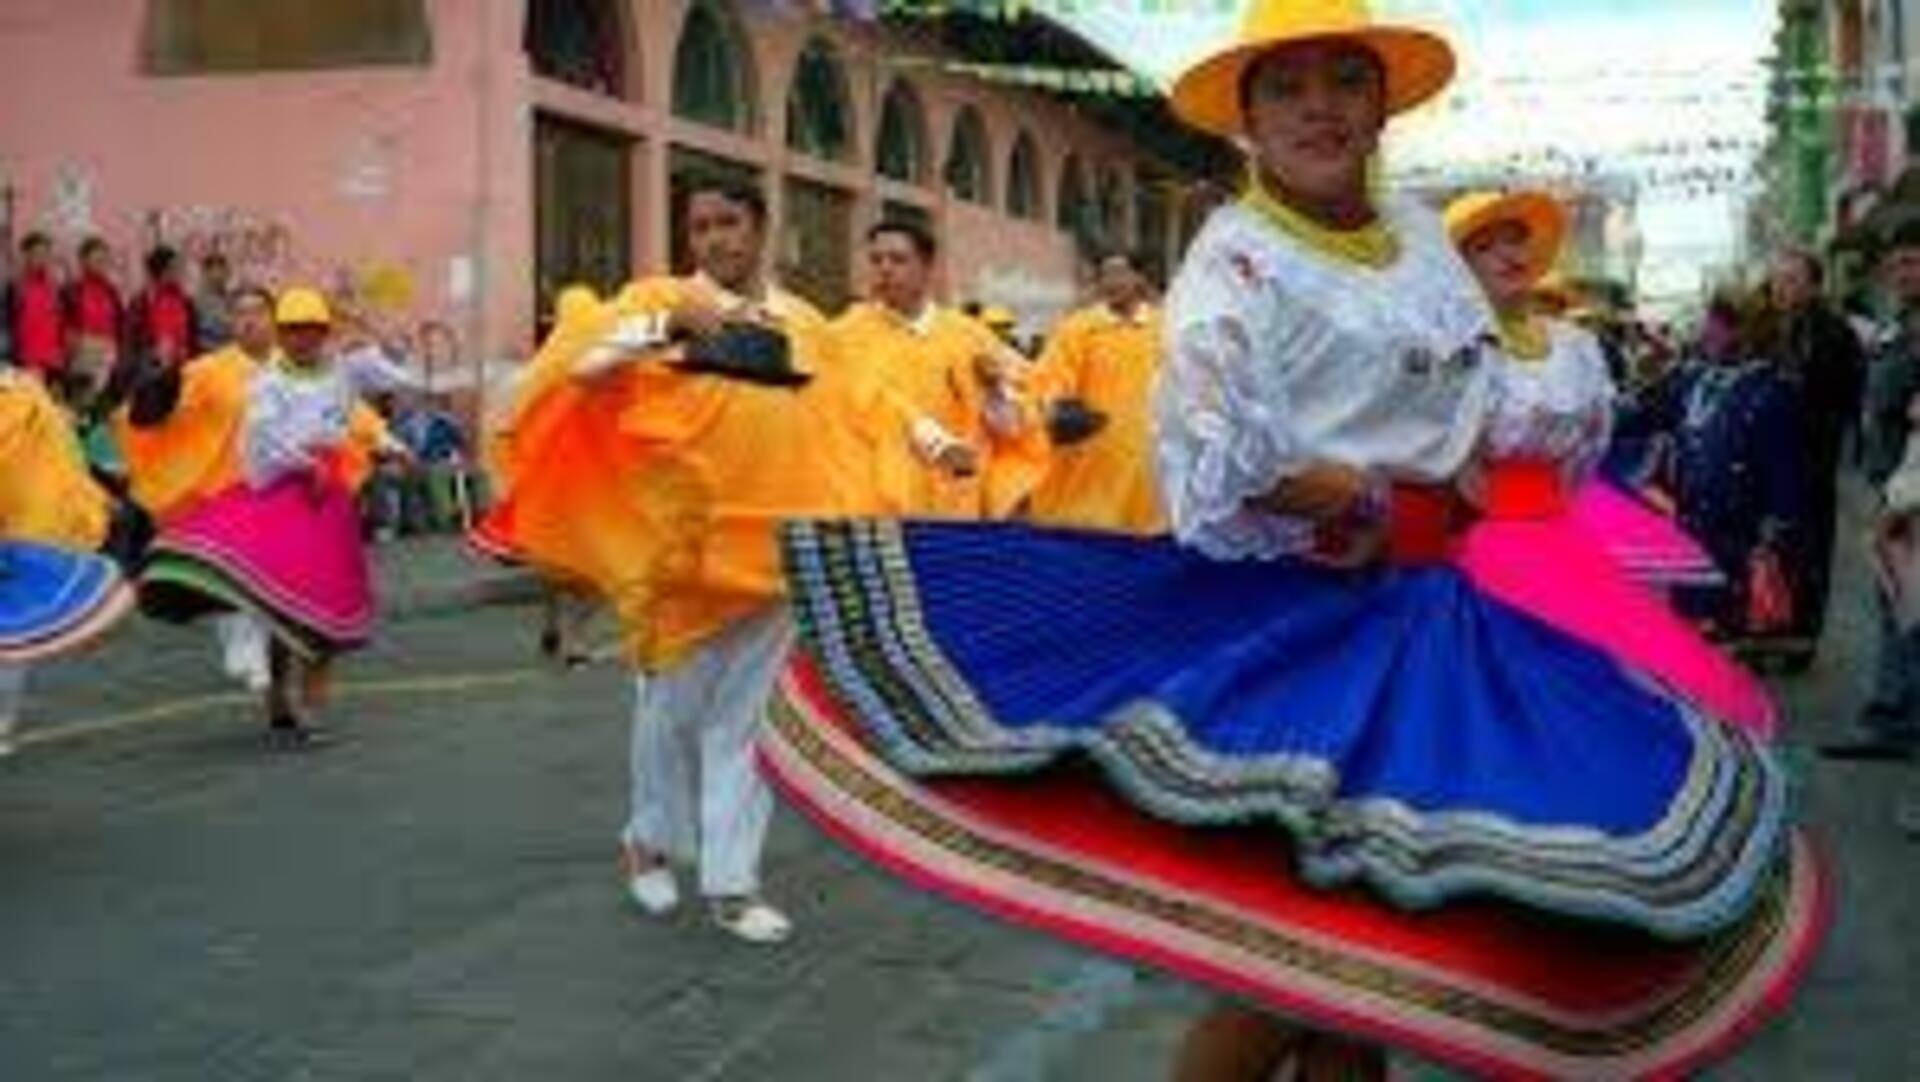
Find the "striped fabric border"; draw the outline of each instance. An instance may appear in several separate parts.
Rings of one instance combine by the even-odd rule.
[[[31,634],[12,635],[0,640],[0,663],[21,664],[41,661],[85,647],[100,637],[134,609],[137,596],[131,584],[116,574],[85,605],[70,611],[58,625],[36,630]]]
[[[1134,703],[1097,730],[1001,726],[927,631],[900,524],[882,521],[792,523],[783,534],[788,574],[802,640],[836,699],[860,721],[888,762],[915,776],[1033,772],[1071,751],[1085,752],[1136,806],[1176,823],[1201,826],[1276,821],[1293,832],[1305,875],[1322,887],[1362,880],[1405,908],[1428,908],[1481,892],[1575,917],[1623,923],[1678,940],[1708,934],[1738,920],[1754,902],[1786,834],[1787,792],[1783,774],[1753,738],[1674,703],[1691,737],[1693,756],[1685,783],[1661,821],[1639,836],[1609,836],[1595,829],[1534,827],[1472,810],[1429,815],[1389,800],[1337,801],[1338,777],[1332,763],[1293,754],[1228,762],[1191,742],[1180,719],[1156,702]]]
[[[896,875],[986,911],[1134,961],[1147,963],[1310,1021],[1392,1044],[1479,1074],[1505,1078],[1681,1078],[1726,1054],[1784,1006],[1810,966],[1831,916],[1825,878],[1807,842],[1796,837],[1769,870],[1755,905],[1737,925],[1700,942],[1674,979],[1603,1007],[1578,1008],[1541,987],[1524,987],[1388,950],[1372,939],[1302,925],[1285,912],[1248,912],[1206,897],[1204,885],[1160,882],[1137,870],[1141,854],[1066,851],[974,814],[938,787],[904,776],[831,719],[838,709],[814,684],[815,668],[802,658],[784,674],[762,745],[762,761],[779,788],[825,830]],[[1566,959],[1572,970],[1545,959],[1524,969],[1529,980],[1578,982],[1578,959]],[[1595,953],[1620,949],[1595,943]]]
[[[181,551],[155,552],[140,579],[144,585],[165,585],[203,595],[227,607],[250,614],[267,624],[272,634],[305,660],[313,660],[360,647],[369,640],[364,628],[352,637],[342,638],[302,621],[297,614],[288,613],[274,604],[271,598],[253,591],[249,581],[233,577],[223,568]]]

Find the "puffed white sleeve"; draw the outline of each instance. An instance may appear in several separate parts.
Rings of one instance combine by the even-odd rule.
[[[1215,559],[1268,559],[1303,552],[1313,547],[1314,526],[1305,520],[1255,511],[1248,503],[1306,464],[1290,424],[1283,365],[1289,334],[1280,334],[1279,298],[1260,279],[1251,258],[1202,236],[1176,278],[1165,309],[1166,359],[1155,391],[1156,447],[1163,497],[1176,539]]]

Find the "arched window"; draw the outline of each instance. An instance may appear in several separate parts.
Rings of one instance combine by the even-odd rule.
[[[734,131],[750,131],[753,125],[751,53],[732,18],[712,0],[695,0],[688,10],[676,49],[673,79],[673,111],[676,116]]]
[[[787,144],[791,149],[822,159],[843,160],[850,156],[849,98],[844,71],[831,45],[823,39],[815,38],[806,44],[797,61],[787,100]]]
[[[885,94],[878,129],[875,160],[877,173],[891,179],[909,183],[921,183],[925,177],[926,142],[924,114],[918,97],[905,80],[895,80]]]
[[[1058,183],[1055,204],[1055,223],[1060,230],[1072,233],[1083,233],[1093,224],[1087,220],[1088,203],[1085,178],[1077,155],[1068,154],[1062,166]]]
[[[948,190],[956,197],[969,202],[991,204],[991,155],[984,122],[978,110],[970,105],[962,108],[955,120],[943,174]]]
[[[626,42],[619,10],[614,0],[530,0],[527,6],[524,47],[537,74],[606,96],[623,97],[626,91]]]
[[[1040,174],[1037,148],[1029,133],[1021,131],[1015,139],[1009,158],[1007,185],[1007,210],[1013,217],[1037,221],[1042,215]]]

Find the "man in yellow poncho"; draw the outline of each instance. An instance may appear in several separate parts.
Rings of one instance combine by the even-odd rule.
[[[276,349],[273,295],[263,287],[247,286],[235,291],[231,305],[231,343],[181,366],[165,368],[136,389],[137,408],[158,408],[158,399],[167,400],[166,417],[144,427],[133,423],[126,408],[115,414],[115,435],[127,461],[132,499],[163,527],[242,480],[240,443],[247,388],[252,375],[271,360]],[[255,619],[239,611],[212,619],[226,675],[259,693],[270,683],[267,632]]]
[[[868,254],[873,299],[853,306],[833,324],[839,353],[877,388],[867,420],[886,435],[876,443],[877,483],[885,512],[910,516],[976,519],[1008,517],[1019,509],[1046,469],[1047,441],[1022,385],[1030,365],[977,320],[933,301],[930,287],[937,244],[927,231],[910,222],[882,222],[868,233]]]
[[[501,458],[513,471],[513,544],[542,572],[588,583],[615,608],[638,676],[632,736],[632,814],[620,837],[627,892],[648,913],[665,914],[681,900],[673,862],[692,863],[715,924],[743,940],[764,944],[786,938],[792,925],[760,892],[759,863],[773,798],[756,768],[753,748],[779,665],[791,640],[778,552],[778,525],[785,519],[869,511],[873,462],[856,415],[868,394],[836,355],[823,318],[804,302],[769,285],[762,274],[767,213],[759,190],[720,178],[692,185],[684,217],[696,275],[638,280],[587,318],[561,321],[531,371],[567,375],[536,385],[513,419]]]
[[[1041,524],[1148,534],[1162,533],[1167,527],[1158,492],[1151,433],[1150,398],[1163,350],[1161,315],[1151,303],[1151,287],[1134,256],[1117,251],[1104,256],[1098,264],[1099,303],[1068,315],[1051,335],[1034,375],[1035,394],[1042,401],[1055,449],[1051,467],[1030,501],[1030,515]]]

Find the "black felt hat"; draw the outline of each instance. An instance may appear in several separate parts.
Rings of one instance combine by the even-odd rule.
[[[778,329],[751,321],[729,321],[715,334],[689,340],[678,364],[683,370],[765,385],[796,388],[809,382],[813,375],[794,367],[790,338]]]

